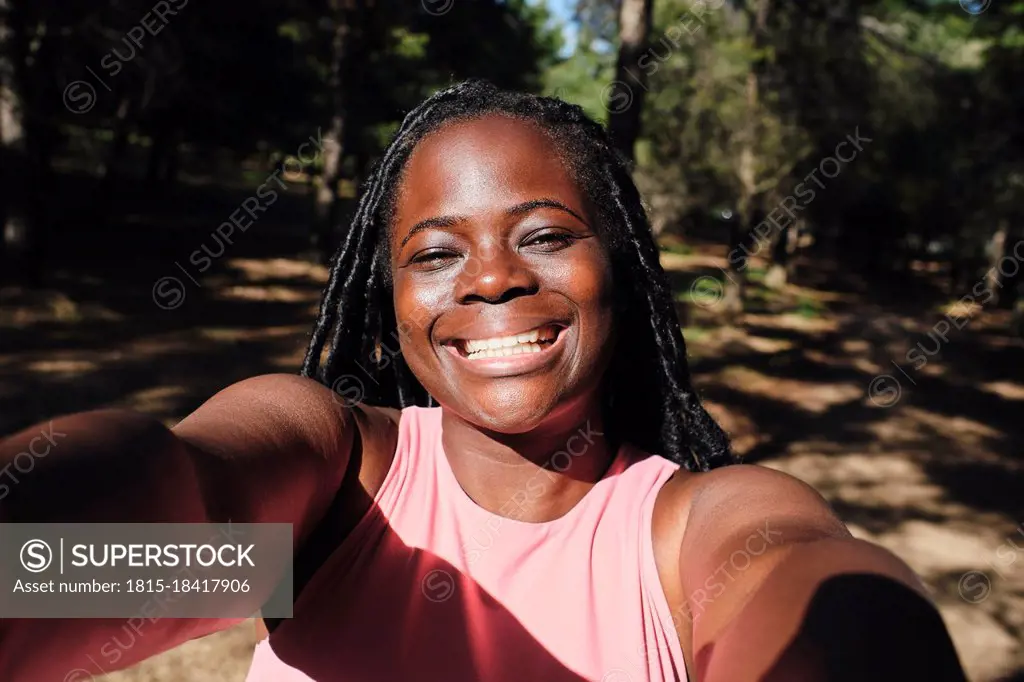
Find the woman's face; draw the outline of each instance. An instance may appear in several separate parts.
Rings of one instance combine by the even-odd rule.
[[[404,357],[417,378],[439,403],[479,427],[503,433],[519,433],[581,418],[598,403],[598,387],[612,350],[613,297],[610,264],[584,196],[560,158],[551,139],[536,126],[494,114],[481,119],[451,124],[422,139],[409,158],[398,193],[391,236],[394,300]]]

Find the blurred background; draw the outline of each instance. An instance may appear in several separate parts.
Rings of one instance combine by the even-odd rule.
[[[357,188],[406,111],[437,89],[467,77],[562,97],[609,125],[622,152],[632,157],[673,284],[698,386],[745,460],[791,472],[819,489],[854,532],[894,550],[922,576],[941,609],[972,680],[1024,680],[1024,16],[1024,1],[1001,0],[251,0],[245,4],[196,0],[0,0],[0,436],[58,414],[114,405],[142,410],[172,425],[222,387],[253,374],[298,370],[331,253],[345,231]],[[251,622],[106,678],[109,682],[242,681],[255,637]],[[140,636],[126,629],[121,649]]]

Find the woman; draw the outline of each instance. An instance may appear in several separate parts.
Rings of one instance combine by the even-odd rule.
[[[678,320],[639,195],[604,131],[573,105],[468,82],[438,93],[408,115],[367,185],[351,228],[335,258],[301,376],[263,376],[226,388],[170,431],[143,415],[107,410],[56,419],[62,454],[48,458],[0,503],[2,518],[13,521],[289,522],[295,525],[297,586],[294,619],[268,623],[249,672],[249,682],[361,680],[701,680],[964,679],[945,627],[912,571],[887,550],[854,539],[817,493],[789,476],[756,466],[735,465],[723,432],[703,408],[690,382]],[[3,625],[0,660],[7,681],[59,679],[122,624],[102,621],[9,621]],[[120,660],[121,667],[233,623],[176,619],[159,623]],[[34,432],[30,429],[4,445],[10,458]]]

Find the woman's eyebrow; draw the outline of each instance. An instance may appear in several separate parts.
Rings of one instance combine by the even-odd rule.
[[[419,222],[412,227],[402,240],[400,244],[400,250],[417,233],[428,229],[439,228],[449,228],[467,220],[465,216],[441,216],[427,219]]]
[[[506,214],[510,216],[515,216],[524,214],[539,208],[551,208],[563,211],[571,215],[581,222],[585,225],[589,225],[585,219],[575,211],[563,203],[554,199],[548,198],[541,198],[519,204],[506,210]]]
[[[552,198],[542,198],[521,203],[509,208],[504,212],[511,217],[525,214],[540,208],[550,208],[563,211],[571,215],[585,225],[589,225],[587,221],[575,211],[563,203]],[[440,216],[427,219],[416,223],[402,239],[399,248],[403,248],[412,237],[419,232],[429,229],[454,227],[459,223],[469,219],[464,216]]]

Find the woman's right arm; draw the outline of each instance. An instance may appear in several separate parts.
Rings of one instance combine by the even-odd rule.
[[[0,469],[14,475],[3,477],[0,489],[0,523],[115,522],[156,523],[274,523],[293,523],[296,548],[303,542],[326,511],[344,477],[357,427],[351,414],[329,389],[314,381],[291,375],[268,375],[242,381],[220,392],[170,430],[153,418],[125,410],[106,410],[75,414],[37,425],[0,441]],[[0,620],[0,678],[9,682],[61,680],[73,669],[95,670],[101,647],[117,634],[124,640],[124,619],[14,620]],[[230,626],[242,620],[163,619],[147,626],[144,633],[112,668],[121,669],[192,639]],[[24,453],[33,458],[30,469]]]

